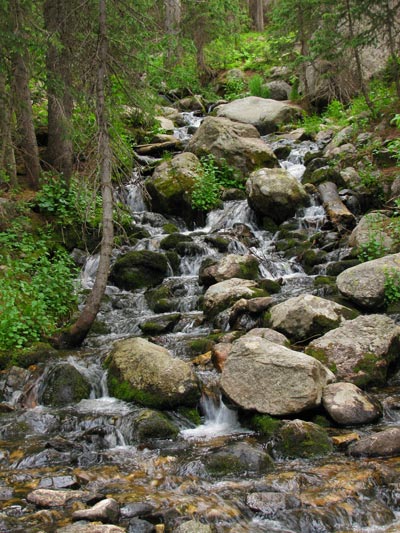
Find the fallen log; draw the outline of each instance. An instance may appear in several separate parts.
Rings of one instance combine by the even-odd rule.
[[[324,182],[318,186],[318,190],[328,217],[333,224],[339,228],[344,228],[348,229],[355,226],[356,220],[354,216],[345,205],[342,201],[338,193],[336,185],[332,182]]]

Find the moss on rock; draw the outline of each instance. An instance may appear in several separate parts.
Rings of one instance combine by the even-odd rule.
[[[325,429],[311,422],[307,422],[300,420],[293,420],[286,423],[280,428],[278,438],[275,444],[275,450],[278,454],[288,458],[308,458],[325,455],[332,452],[333,446],[331,441]]]
[[[130,290],[146,287],[156,286],[162,282],[168,272],[168,262],[165,255],[159,253],[146,250],[129,252],[117,259],[111,271],[110,280],[121,289]]]

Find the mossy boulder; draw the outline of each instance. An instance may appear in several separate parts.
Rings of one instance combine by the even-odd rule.
[[[178,306],[178,302],[173,299],[173,295],[169,287],[162,285],[155,288],[151,288],[146,291],[145,296],[146,302],[150,309],[156,313],[167,313],[176,310]]]
[[[270,310],[270,319],[271,327],[288,336],[292,342],[303,341],[316,335],[321,335],[331,329],[338,327],[344,320],[354,319],[358,314],[356,311],[326,299],[316,296],[308,294],[304,294],[299,296],[290,298],[287,300],[274,306]]]
[[[152,177],[148,178],[145,182],[146,189],[151,199],[151,206],[154,211],[167,215],[179,216],[188,222],[192,222],[194,213],[191,204],[191,195],[196,179],[202,172],[199,160],[193,153],[185,152],[175,156],[170,160],[162,162],[155,170]]]
[[[212,318],[225,309],[226,309],[232,305],[238,300],[243,298],[247,299],[254,298],[261,295],[260,290],[256,281],[237,278],[232,278],[227,280],[217,283],[208,288],[204,296],[203,306],[204,312],[208,318]]]
[[[164,238],[160,241],[160,248],[164,249],[165,250],[176,250],[178,245],[185,242],[193,242],[193,238],[188,235],[184,235],[179,233],[171,233],[171,234]]]
[[[146,250],[132,251],[119,257],[114,264],[111,270],[110,279],[117,287],[126,290],[134,290],[139,288],[156,286],[161,283],[168,273],[168,263],[167,258],[163,254]]]
[[[144,442],[151,439],[175,439],[179,433],[179,428],[164,414],[154,410],[146,409],[141,411],[135,419],[135,435],[139,442]]]
[[[333,446],[330,438],[325,429],[311,422],[307,422],[302,420],[297,419],[285,422],[280,429],[274,445],[274,450],[277,455],[287,458],[309,458],[327,455],[333,451]]]
[[[306,353],[322,362],[335,372],[338,379],[351,382],[362,388],[368,385],[385,385],[387,378],[399,367],[400,335],[400,328],[390,317],[383,315],[374,314],[372,315],[360,316],[353,320],[346,321],[339,327],[326,333],[321,337],[311,342],[306,349]]]
[[[215,451],[212,451],[208,454],[205,462],[207,470],[212,474],[218,476],[228,476],[234,474],[256,473],[259,474],[265,473],[273,469],[274,465],[271,457],[261,447],[257,447],[243,442],[230,445]]]
[[[199,383],[190,364],[173,357],[168,350],[139,337],[133,337],[117,342],[105,362],[108,367],[108,383],[110,394],[126,401],[133,401],[148,407],[164,409],[174,408],[181,405],[187,405],[192,406],[196,404],[200,395]]]
[[[159,334],[171,332],[181,317],[181,313],[167,313],[169,314],[154,315],[149,319],[139,324],[141,331],[146,335],[159,335]]]
[[[258,267],[259,263],[258,259],[252,255],[246,255],[228,254],[218,261],[207,261],[202,263],[199,273],[200,282],[204,285],[209,286],[216,283],[233,278],[256,280],[259,276],[259,271]]]
[[[260,435],[267,438],[271,438],[278,432],[281,427],[283,423],[281,420],[272,417],[268,415],[262,414],[256,414],[251,417],[249,423],[250,427],[256,431]]]
[[[294,215],[298,208],[307,204],[308,200],[308,196],[302,185],[289,172],[284,169],[275,169],[263,168],[252,173],[246,183],[246,190],[249,205],[260,217],[267,216],[277,223],[281,223]]]
[[[84,376],[73,366],[69,364],[58,364],[52,368],[47,375],[42,388],[39,394],[41,403],[51,406],[57,407],[61,407],[69,404],[76,403],[83,399],[90,397],[91,387],[89,380]]]

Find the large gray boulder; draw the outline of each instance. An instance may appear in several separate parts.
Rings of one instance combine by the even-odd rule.
[[[255,126],[262,135],[276,131],[281,125],[292,121],[301,116],[301,112],[300,108],[292,104],[275,100],[262,98],[254,96],[250,96],[245,98],[235,100],[227,104],[219,106],[216,113],[220,117],[225,117],[232,120]]]
[[[208,286],[212,284],[233,278],[252,279],[257,279],[259,272],[258,266],[260,261],[255,256],[248,254],[249,255],[227,254],[220,260],[208,266],[206,265],[200,269],[199,275],[200,279],[204,285]]]
[[[196,177],[201,173],[201,167],[199,159],[192,153],[188,152],[184,152],[174,157],[170,160],[164,161],[157,166],[152,176],[145,181],[145,187],[151,199],[151,207],[157,212],[167,215],[173,215],[188,219],[193,213],[191,205],[191,192],[194,186]]]
[[[400,328],[389,316],[373,314],[375,315],[360,316],[353,320],[347,321],[341,326],[328,332],[322,337],[311,342],[306,349],[306,353],[316,358],[334,370],[338,379],[352,382],[359,386],[363,386],[375,384],[384,385],[389,374],[394,371],[399,360],[400,338]]]
[[[273,152],[260,137],[257,129],[249,124],[241,124],[222,117],[206,117],[197,131],[188,144],[187,151],[195,153],[198,157],[210,155],[213,155],[217,161],[224,161],[237,170],[246,178],[250,172],[258,168],[265,167],[278,167],[278,161]]]
[[[396,278],[400,275],[400,253],[393,254],[357,265],[346,270],[337,277],[337,286],[339,290],[344,296],[358,305],[368,309],[377,309],[384,306],[385,302],[385,287],[388,277],[392,276]]]
[[[256,281],[237,278],[231,278],[231,279],[219,282],[208,288],[204,296],[203,307],[204,313],[209,317],[214,317],[220,312],[234,304],[238,300],[242,298],[249,299],[260,295],[259,294],[260,290]]]
[[[308,195],[297,179],[284,169],[272,169],[262,168],[252,173],[246,183],[246,192],[248,196],[248,202],[251,208],[258,214],[262,216],[267,216],[279,224],[294,215],[298,207],[304,206],[308,201]]]
[[[260,413],[280,416],[294,414],[317,406],[321,403],[322,391],[326,384],[334,379],[334,375],[325,367],[313,358],[269,341],[260,337],[246,335],[233,343],[232,349],[222,371],[221,382],[222,390],[231,400],[244,409],[255,410]]]
[[[270,324],[272,328],[277,330],[288,336],[292,342],[295,342],[307,339],[316,335],[320,335],[332,329],[337,327],[346,319],[352,319],[357,316],[357,312],[334,302],[320,297],[308,294],[304,294],[299,296],[291,298],[270,308]]]
[[[189,364],[172,356],[168,350],[139,337],[133,337],[116,342],[106,361],[108,368],[108,385],[111,394],[118,398],[128,401],[134,401],[148,407],[165,408],[171,408],[181,405],[194,405],[198,400],[200,393],[198,381],[192,368]]]
[[[340,382],[330,384],[326,386],[323,392],[322,401],[324,407],[334,421],[341,425],[354,425],[371,423],[378,419],[382,414],[382,407],[379,402],[360,389],[352,383]]]

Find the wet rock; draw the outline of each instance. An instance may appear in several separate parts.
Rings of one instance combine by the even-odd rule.
[[[400,455],[400,428],[396,427],[394,427],[375,433],[372,435],[361,439],[357,442],[349,447],[348,453],[353,456],[357,457],[361,456],[372,457],[390,457]]]
[[[138,416],[135,417],[135,435],[140,443],[151,439],[166,439],[175,438],[179,433],[179,428],[166,416],[159,412],[147,409],[140,412]]]
[[[179,321],[181,317],[181,313],[168,313],[170,314],[154,315],[149,319],[139,324],[141,331],[146,335],[158,335],[162,333],[166,333],[171,332]]]
[[[61,490],[41,489],[37,489],[27,494],[27,501],[41,507],[61,507],[69,504],[75,501],[88,501],[94,497],[93,493],[81,490]]]
[[[11,367],[0,374],[0,399],[7,402],[12,401],[16,401],[21,396],[23,388],[29,380],[33,374],[29,370],[15,366]]]
[[[129,521],[128,529],[127,527],[127,533],[151,533],[155,531],[156,531],[154,525],[147,521],[138,518],[134,518]]]
[[[311,342],[306,349],[306,353],[316,358],[334,370],[338,379],[351,382],[362,387],[373,384],[382,385],[386,383],[386,379],[396,368],[400,346],[400,329],[391,318],[384,315],[372,315],[360,316],[327,333],[322,337]]]
[[[152,514],[155,509],[153,505],[143,502],[132,502],[125,505],[121,507],[120,512],[122,518],[126,518],[145,517]]]
[[[38,488],[53,489],[75,489],[79,488],[79,484],[77,478],[74,476],[56,476],[52,477],[45,477],[41,479]]]
[[[100,521],[104,523],[115,523],[118,519],[119,515],[120,507],[118,503],[115,499],[111,498],[107,498],[96,503],[92,508],[88,509],[84,509],[78,510],[72,513],[72,519],[77,520]]]
[[[44,382],[38,399],[45,405],[57,407],[79,402],[81,399],[90,398],[91,386],[87,378],[78,371],[73,365],[67,364],[59,364],[52,368],[47,375]]]
[[[295,214],[296,209],[307,204],[308,200],[308,196],[304,189],[297,179],[284,169],[269,169],[263,168],[252,173],[246,183],[246,190],[250,207],[260,216],[267,216],[278,224],[283,222]]]
[[[180,111],[197,111],[202,113],[206,112],[205,108],[205,104],[202,95],[190,95],[192,96],[187,96],[180,99],[174,104]]]
[[[192,520],[185,522],[177,527],[178,528],[174,529],[175,533],[212,533],[213,529],[208,525],[195,520]]]
[[[327,385],[323,391],[322,402],[324,407],[335,422],[342,425],[354,425],[371,423],[378,419],[382,414],[382,407],[380,403],[351,383],[340,382]]]
[[[278,513],[291,509],[301,507],[301,501],[293,495],[276,492],[257,492],[248,494],[246,502],[251,510],[261,512],[266,517],[271,519],[275,518]]]
[[[168,262],[166,258],[163,254],[146,250],[132,251],[119,257],[114,264],[111,270],[110,279],[117,287],[126,290],[132,290],[144,287],[152,287],[161,283],[168,273]]]
[[[201,125],[187,146],[187,150],[194,153],[199,157],[209,155],[213,155],[217,162],[225,160],[227,164],[233,167],[246,178],[249,173],[258,168],[267,167],[278,167],[278,161],[272,151],[261,138],[255,127],[230,120],[226,118],[209,116],[205,118]]]
[[[292,104],[280,102],[276,100],[262,98],[254,96],[244,98],[235,100],[227,104],[219,106],[217,110],[217,116],[224,117],[239,122],[255,126],[262,135],[276,131],[281,125],[292,121],[296,118],[301,116],[300,108]]]
[[[56,533],[126,533],[126,529],[114,525],[106,524],[95,524],[79,523],[71,525],[56,529]]]
[[[208,288],[204,296],[203,306],[204,312],[210,318],[215,317],[218,313],[232,305],[238,300],[242,298],[250,299],[259,295],[260,290],[256,281],[240,279],[238,278],[231,278],[231,279],[217,283]]]
[[[269,82],[265,84],[269,91],[269,98],[274,100],[281,101],[289,100],[290,95],[292,88],[288,83],[282,80],[275,80]]]
[[[232,343],[216,343],[212,348],[212,360],[214,367],[219,371],[217,372],[221,372],[229,356],[232,347]]]
[[[272,328],[277,330],[288,336],[292,342],[300,341],[308,339],[313,336],[320,335],[339,326],[346,319],[351,319],[357,316],[358,313],[346,307],[329,300],[308,294],[304,294],[299,296],[291,298],[270,308],[270,323]]]
[[[298,458],[296,457],[307,458],[321,456],[331,453],[333,449],[332,443],[325,429],[313,423],[300,420],[293,420],[284,423],[279,430],[276,441],[274,444],[274,449],[278,454],[288,458]]]
[[[188,235],[186,235],[178,233],[172,233],[160,241],[160,248],[167,250],[176,250],[179,245],[183,243],[189,242],[193,242],[193,238]],[[178,253],[180,252],[177,249]]]
[[[107,359],[107,364],[109,369],[108,382],[110,393],[116,397],[128,401],[134,401],[148,407],[170,408],[180,405],[193,405],[198,400],[200,393],[197,379],[191,366],[182,360],[172,357],[168,350],[139,337],[134,337],[117,342]]]
[[[259,269],[258,271],[259,260],[252,255],[245,255],[227,254],[220,260],[210,265],[204,264],[204,267],[200,269],[199,275],[200,281],[203,285],[209,286],[216,283],[233,278],[249,279],[254,280],[259,276]]]
[[[243,442],[227,446],[217,451],[210,451],[205,461],[206,467],[209,472],[215,475],[221,476],[242,473],[265,473],[273,468],[273,462],[270,456],[261,448]]]
[[[259,337],[247,335],[234,342],[228,359],[223,369],[221,380],[221,386],[224,392],[228,397],[242,408],[252,410],[271,415],[286,415],[296,413],[320,405],[323,387],[334,378],[333,374],[325,367],[314,359],[304,354],[289,349]]]
[[[339,171],[332,167],[328,166],[321,166],[312,172],[308,172],[305,181],[303,178],[302,183],[304,184],[308,183],[312,184],[316,186],[327,181],[335,183],[339,187],[344,187],[345,183]]]

